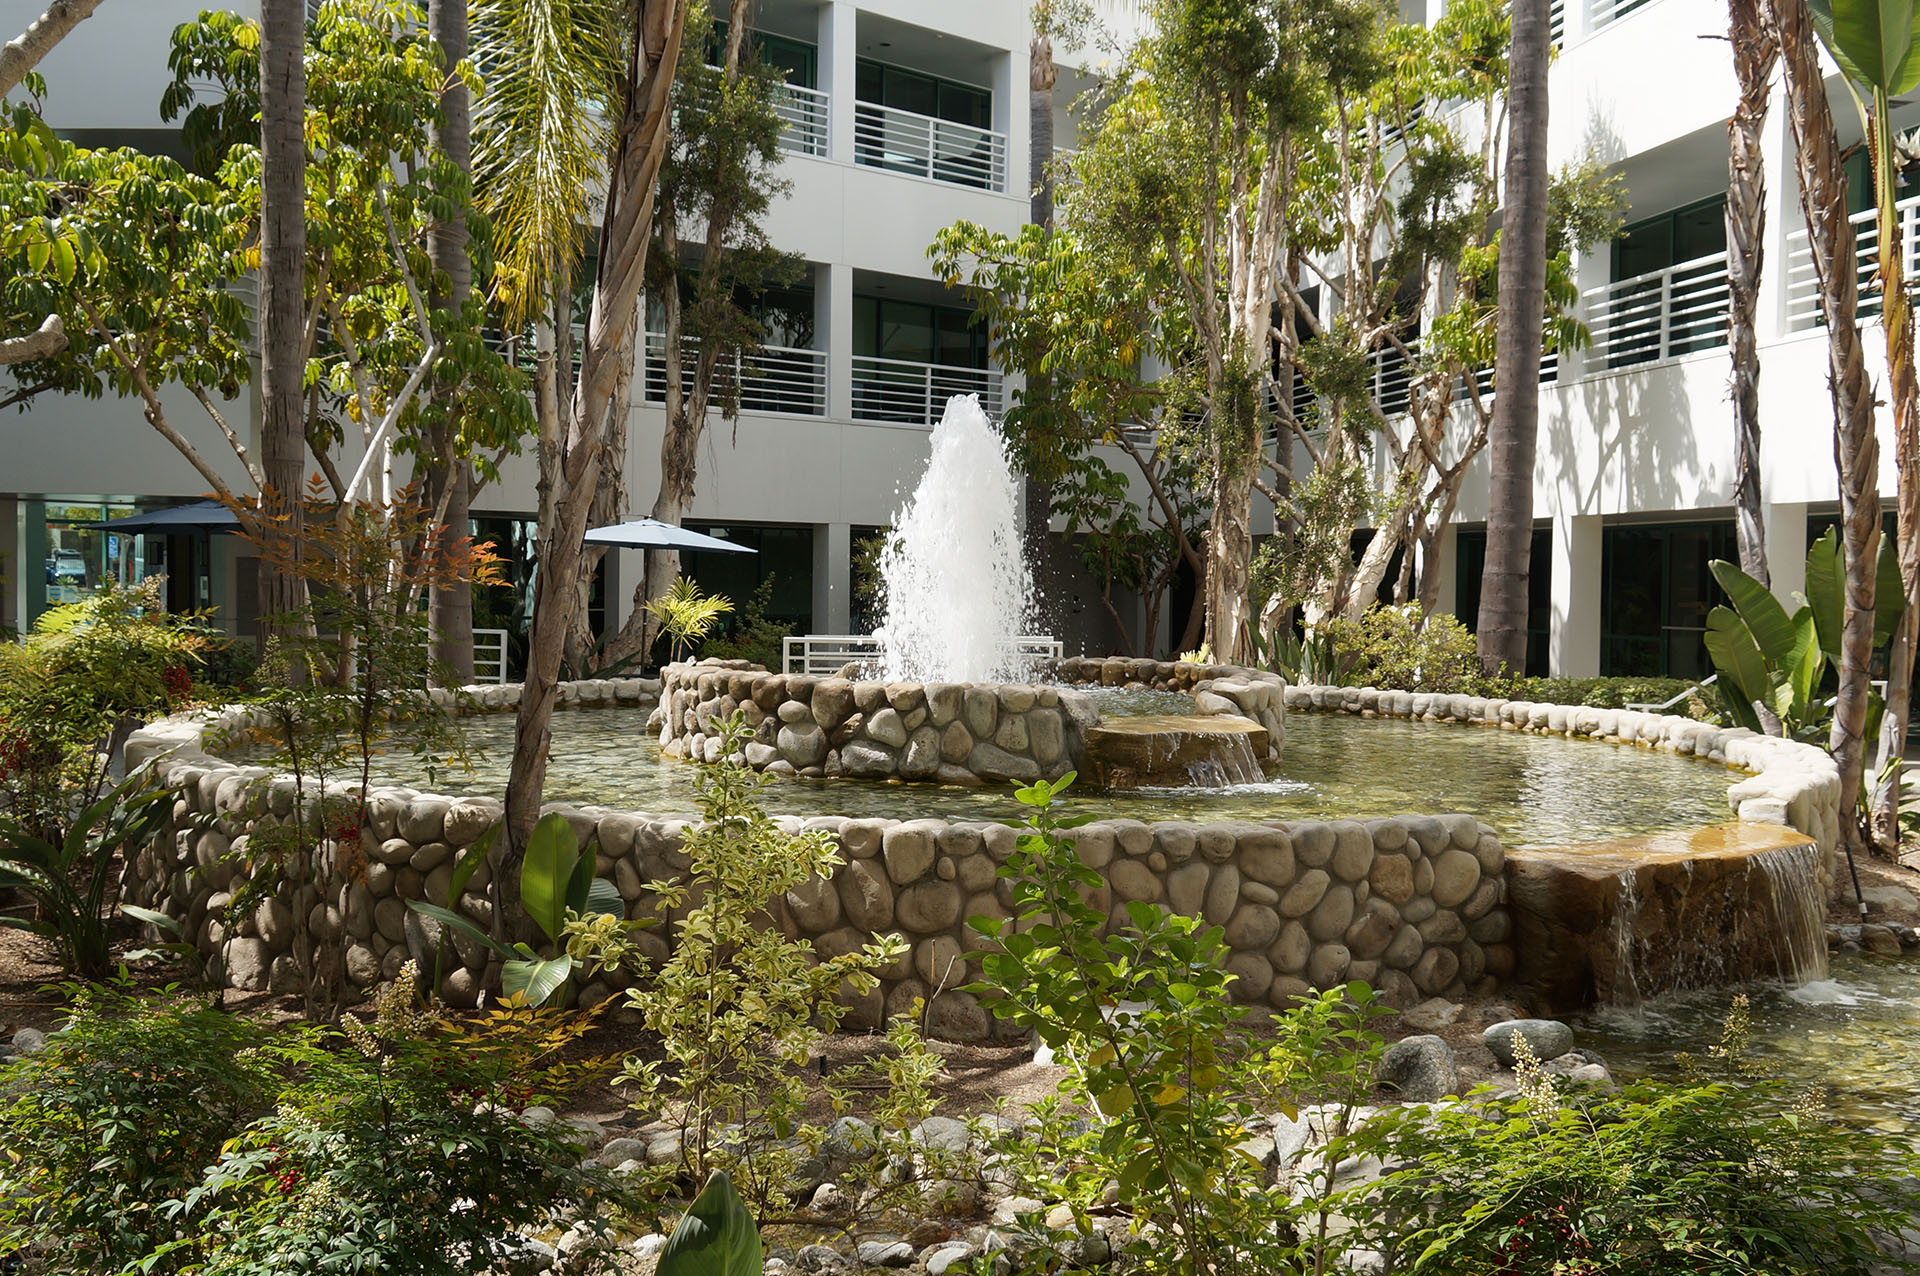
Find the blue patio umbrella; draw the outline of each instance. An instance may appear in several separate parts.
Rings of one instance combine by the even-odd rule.
[[[752,548],[651,518],[643,518],[619,524],[588,530],[584,539],[589,543],[635,548],[687,551],[706,551],[743,554],[758,553]]]

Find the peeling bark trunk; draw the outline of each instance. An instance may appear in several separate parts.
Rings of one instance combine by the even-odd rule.
[[[461,172],[471,172],[470,106],[467,85],[453,70],[468,56],[468,24],[466,0],[430,0],[428,26],[441,51],[447,77],[440,98],[444,119],[434,140]],[[433,636],[435,657],[454,686],[470,685],[475,679],[474,660],[472,585],[438,573],[428,598],[430,632]],[[469,537],[471,478],[469,462],[458,454],[457,430],[451,422],[436,431],[427,479],[428,498],[434,508],[445,507],[437,535],[445,547]],[[472,282],[465,223],[459,220],[433,224],[429,248],[437,271],[447,277],[447,291],[433,300],[434,307],[457,311],[466,304]]]
[[[555,447],[558,470],[547,502],[553,516],[542,520],[527,673],[519,707],[505,805],[510,847],[499,872],[503,877],[518,864],[539,814],[550,745],[550,728],[564,643],[577,602],[584,536],[605,457],[604,422],[623,365],[631,368],[633,317],[642,285],[659,170],[666,147],[671,85],[680,53],[686,14],[684,0],[634,0],[634,20],[606,207],[598,238],[597,272],[576,394]]]
[[[1829,746],[1838,767],[1843,806],[1850,809],[1861,789],[1869,701],[1879,509],[1877,485],[1878,455],[1872,399],[1857,322],[1856,242],[1847,207],[1847,185],[1805,0],[1764,0],[1764,12],[1782,58],[1800,195],[1822,307],[1829,352],[1829,380],[1835,415],[1834,448],[1841,506],[1845,604],[1837,698]],[[1862,846],[1858,822],[1842,814],[1841,835],[1850,851]]]
[[[303,483],[306,451],[304,411],[306,242],[304,217],[306,84],[304,68],[305,4],[300,0],[262,0],[260,52],[262,152],[261,315],[262,487],[257,635],[262,645],[287,628],[306,602],[306,587],[295,568],[300,558]]]
[[[103,0],[52,0],[45,11],[19,36],[0,46],[0,98],[9,94],[32,69],[75,27],[95,10]]]

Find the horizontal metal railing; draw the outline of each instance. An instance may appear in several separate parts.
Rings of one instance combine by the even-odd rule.
[[[1651,3],[1653,0],[1589,0],[1588,15],[1588,30],[1593,31],[1619,20]]]
[[[1618,368],[1726,345],[1729,296],[1726,255],[1723,251],[1591,289],[1583,297],[1584,315],[1593,340],[1587,356],[1596,368]]]
[[[776,88],[773,99],[773,109],[785,125],[778,145],[789,152],[806,155],[823,156],[828,153],[830,120],[830,95],[822,90],[789,83]]]
[[[1806,227],[1802,223],[1790,232],[1786,268],[1788,330],[1804,330],[1818,325],[1822,320],[1819,289]],[[1854,230],[1857,277],[1862,312],[1870,314],[1878,312],[1877,264],[1878,226],[1876,211],[1870,208],[1850,218]],[[1897,202],[1904,269],[1910,282],[1920,270],[1920,243],[1916,243],[1916,231],[1920,229],[1920,194]]]
[[[997,417],[1004,409],[1004,383],[1000,372],[859,355],[852,358],[853,418],[930,426],[939,420],[951,395],[978,394],[983,410]]]
[[[509,662],[508,655],[508,631],[504,629],[476,628],[472,631],[474,647],[474,684],[505,684],[508,679]],[[430,637],[422,644],[428,652],[432,653],[433,641]]]
[[[717,392],[739,386],[741,408],[745,411],[820,416],[826,413],[827,381],[827,351],[777,346],[764,346],[744,355],[737,353],[721,362],[714,375]],[[645,401],[664,402],[666,392],[666,340],[663,333],[646,333]],[[682,343],[683,375],[691,379],[698,350],[698,341],[686,337]]]
[[[937,181],[995,191],[1006,190],[1007,136],[1002,133],[867,102],[855,103],[854,147],[856,163],[928,178]]]
[[[788,674],[833,675],[849,662],[865,662],[877,659],[883,653],[880,641],[872,635],[814,635],[790,636],[783,639],[783,672]],[[1023,661],[1035,662],[1060,659],[1064,653],[1063,641],[1047,636],[1021,636],[1013,640],[1014,653]]]

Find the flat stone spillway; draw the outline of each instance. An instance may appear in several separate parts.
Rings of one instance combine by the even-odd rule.
[[[1259,760],[1269,755],[1270,731],[1250,719],[1221,715],[1144,715],[1103,720],[1083,730],[1086,757],[1095,781],[1104,789],[1196,785],[1213,786],[1260,781],[1265,776]]]
[[[1571,846],[1509,851],[1507,867],[1518,963],[1545,1010],[1572,1009],[1595,1003],[1628,1005],[1663,992],[1772,978],[1796,983],[1825,976],[1824,907],[1818,876],[1820,849],[1813,838],[1790,827],[1752,823],[1727,824]]]

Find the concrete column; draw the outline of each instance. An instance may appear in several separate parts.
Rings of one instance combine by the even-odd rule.
[[[1027,52],[1023,49],[993,58],[990,89],[993,95],[991,128],[1006,137],[1006,150],[1003,191],[1025,197],[1027,193],[1027,171],[1030,105],[1026,78]]]
[[[846,634],[851,624],[851,526],[845,522],[814,525],[813,556],[813,604],[812,627],[814,632],[826,634]]]
[[[1601,671],[1602,521],[1599,515],[1558,516],[1552,524],[1551,605],[1549,645],[1549,670],[1556,677],[1594,677]]]
[[[24,630],[26,577],[33,566],[25,561],[22,551],[24,540],[24,504],[12,498],[0,499],[0,580],[5,580],[5,588],[0,591],[0,630]]]
[[[643,551],[614,548],[603,556],[599,568],[603,582],[605,603],[603,641],[621,630],[633,611],[632,589],[642,568]],[[628,571],[630,555],[633,560],[631,566],[632,576]]]
[[[817,44],[819,87],[830,95],[828,110],[828,158],[837,163],[851,164],[854,159],[855,65],[857,53],[857,5],[850,0],[834,0],[819,9]]]
[[[1438,587],[1435,603],[1435,612],[1457,615],[1458,587],[1457,552],[1457,524],[1450,522],[1443,527],[1435,545],[1433,562],[1421,564],[1422,573],[1430,570],[1438,573]]]
[[[1791,596],[1796,592],[1804,593],[1806,588],[1805,563],[1809,541],[1807,532],[1808,510],[1807,503],[1765,503],[1762,508],[1762,518],[1772,592],[1790,613],[1799,605]]]
[[[827,352],[827,416],[837,420],[851,420],[853,413],[853,383],[851,361],[853,354],[853,268],[844,262],[821,265],[817,278],[821,284],[816,293],[816,315],[820,314],[824,300],[824,320],[816,318],[817,332],[825,337],[824,347]]]

